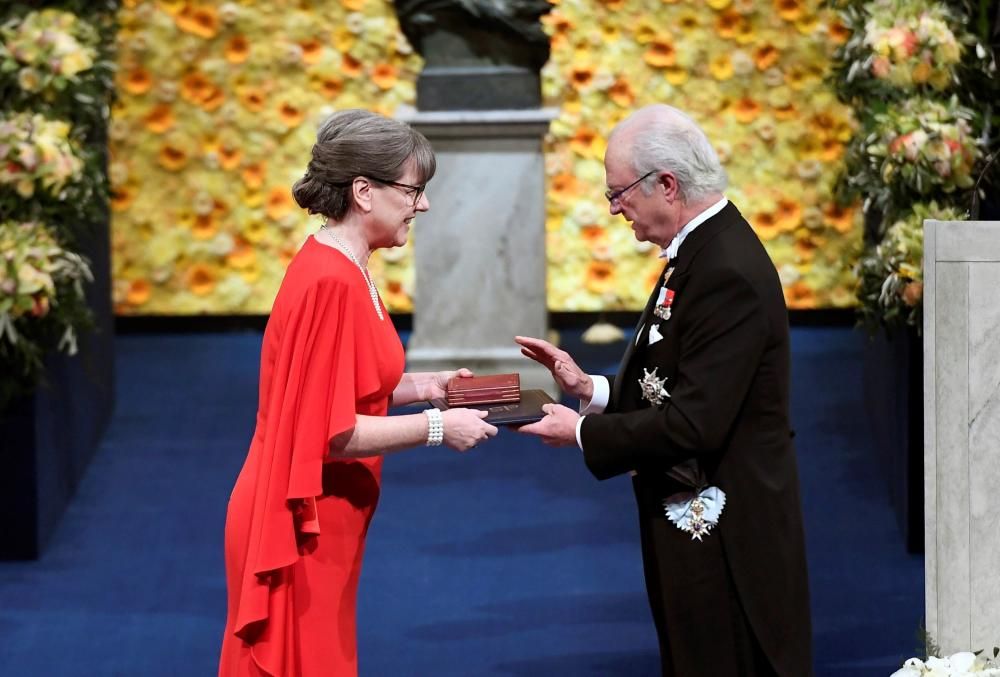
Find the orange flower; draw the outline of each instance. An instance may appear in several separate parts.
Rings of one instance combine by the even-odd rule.
[[[578,91],[588,86],[593,82],[594,74],[593,68],[588,65],[580,65],[572,68],[569,75],[569,81],[572,87]]]
[[[753,227],[762,241],[768,241],[776,237],[781,231],[775,214],[771,212],[766,211],[760,212],[753,216],[752,223]]]
[[[832,202],[823,209],[824,215],[828,224],[829,224],[838,232],[844,234],[850,233],[854,226],[855,218],[855,210],[853,206],[844,207]]]
[[[395,66],[390,63],[383,62],[375,65],[372,70],[371,77],[373,82],[381,89],[385,91],[391,89],[397,81],[397,70]]]
[[[844,147],[837,139],[828,138],[823,140],[820,154],[820,158],[827,162],[834,162],[840,158],[843,154]]]
[[[346,76],[352,78],[359,76],[362,72],[362,63],[349,54],[343,54],[342,57],[341,72]]]
[[[798,111],[793,103],[789,102],[781,106],[772,107],[775,118],[779,120],[789,120],[794,118],[798,115]]]
[[[329,99],[335,99],[343,92],[343,81],[335,77],[325,77],[319,80],[319,88],[322,94]]]
[[[278,114],[281,121],[286,127],[291,128],[297,127],[303,120],[306,114],[299,108],[288,101],[284,101],[279,104]]]
[[[554,198],[572,198],[579,194],[579,182],[573,174],[567,173],[561,173],[550,178],[550,189]]]
[[[302,59],[305,64],[313,64],[317,63],[322,59],[323,53],[323,44],[317,39],[311,38],[298,43],[302,51]]]
[[[385,304],[390,310],[397,311],[403,311],[412,310],[412,300],[406,292],[402,283],[396,280],[392,280],[385,283],[383,298]]]
[[[778,15],[783,19],[787,21],[795,21],[800,18],[803,12],[803,8],[801,0],[774,0],[774,5]]]
[[[110,199],[110,205],[113,211],[118,212],[124,211],[132,204],[134,197],[134,192],[132,188],[126,185],[113,187],[111,190]]]
[[[218,221],[214,212],[206,214],[197,214],[191,227],[192,233],[196,239],[203,240],[209,239],[217,233],[218,229]]]
[[[632,106],[635,100],[635,96],[630,84],[625,78],[618,78],[608,90],[608,96],[615,104],[624,108]]]
[[[585,274],[584,286],[590,291],[597,294],[601,294],[606,292],[613,288],[614,284],[614,267],[610,262],[598,261],[590,261]]]
[[[570,140],[570,146],[572,150],[580,156],[589,157],[595,157],[599,154],[600,138],[596,131],[584,126],[577,128],[573,136]]]
[[[229,39],[224,49],[225,57],[230,63],[237,64],[243,63],[248,59],[250,52],[250,44],[244,35],[236,35]]]
[[[181,85],[180,92],[183,99],[195,104],[200,104],[206,97],[211,95],[211,91],[213,86],[210,80],[204,75],[197,71],[189,71],[181,80]]]
[[[174,126],[174,118],[171,106],[164,103],[160,103],[153,107],[145,117],[145,127],[153,133],[162,134]]]
[[[280,220],[289,214],[294,206],[294,202],[290,192],[287,188],[281,187],[275,187],[270,190],[267,197],[265,211],[268,217],[276,221]]]
[[[150,299],[152,288],[150,282],[145,279],[135,279],[130,282],[125,299],[126,303],[132,306],[137,306],[145,304]]]
[[[775,46],[765,43],[756,49],[753,57],[757,68],[762,71],[766,70],[775,64],[778,60],[780,56],[780,52]]]
[[[816,300],[814,291],[803,281],[799,280],[794,283],[789,287],[784,289],[784,293],[787,306],[791,309],[807,309],[816,307]]]
[[[266,166],[266,164],[262,161],[245,164],[241,172],[241,177],[245,185],[250,188],[259,188],[263,183]]]
[[[582,240],[587,244],[590,249],[598,246],[607,241],[607,233],[604,227],[594,224],[581,227],[580,231]]]
[[[794,247],[797,257],[799,263],[810,263],[814,257],[818,244],[808,237],[797,238]]]
[[[213,84],[205,92],[203,97],[199,103],[202,108],[207,111],[213,111],[220,107],[225,102],[225,94],[223,90],[217,86]]]
[[[676,51],[671,41],[665,36],[659,36],[650,42],[646,52],[644,53],[643,57],[646,62],[652,66],[657,67],[667,67],[675,65],[676,55]]]
[[[253,246],[248,242],[241,238],[237,238],[234,248],[226,257],[227,266],[238,270],[247,268],[253,265],[256,260],[256,252]]]
[[[170,143],[165,143],[161,146],[158,158],[159,164],[166,169],[173,171],[177,171],[183,168],[187,163],[189,158],[187,152],[183,149]]]
[[[761,112],[761,106],[755,101],[749,97],[744,97],[731,104],[731,110],[737,121],[743,124],[749,124],[758,117]]]
[[[151,75],[146,69],[141,66],[137,66],[129,71],[125,76],[122,83],[122,87],[131,94],[138,95],[146,93],[151,87],[153,83]]]
[[[220,165],[224,170],[232,170],[239,166],[243,156],[242,149],[223,145],[218,148],[218,154]]]
[[[721,37],[728,39],[734,37],[738,27],[744,20],[742,16],[734,10],[730,8],[720,12],[716,19],[715,25],[716,33]]]
[[[570,20],[560,13],[553,11],[541,18],[542,23],[548,27],[550,37],[553,47],[564,45],[573,26]]]
[[[175,21],[178,27],[184,31],[206,39],[212,38],[218,33],[219,21],[217,10],[213,6],[203,5],[195,5],[187,3],[175,17]]]
[[[802,219],[802,209],[800,204],[794,200],[786,198],[779,200],[777,204],[777,213],[775,219],[775,225],[782,231],[791,231],[798,227]]]
[[[839,45],[845,43],[849,38],[851,34],[851,30],[836,18],[833,18],[827,26],[827,31],[830,38],[833,43]]]
[[[241,104],[248,110],[252,112],[259,112],[263,110],[266,104],[266,94],[263,88],[246,86],[238,89],[237,92]]]
[[[190,290],[195,294],[201,296],[207,295],[214,289],[216,282],[216,275],[213,269],[206,265],[202,264],[195,264],[187,271],[187,283]]]

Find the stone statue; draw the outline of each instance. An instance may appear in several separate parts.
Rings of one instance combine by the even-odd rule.
[[[549,40],[538,19],[553,8],[547,0],[395,0],[395,7],[403,33],[425,60],[425,66],[418,83],[418,108],[425,110],[520,108],[538,107],[541,102],[539,72],[550,56]]]

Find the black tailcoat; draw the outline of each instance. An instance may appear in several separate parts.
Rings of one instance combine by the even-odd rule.
[[[727,622],[715,575],[723,577],[736,592],[733,608],[741,609],[773,670],[783,677],[806,677],[812,674],[809,603],[798,475],[789,420],[789,336],[787,312],[778,275],[761,242],[732,203],[692,231],[680,246],[667,287],[675,292],[670,319],[660,322],[652,312],[663,277],[652,293],[637,330],[638,341],[631,340],[611,387],[610,401],[604,414],[586,416],[581,426],[581,439],[587,466],[599,480],[632,471],[639,510],[647,585],[663,651],[669,650],[684,674],[699,677],[699,672],[724,677],[737,669],[722,656],[728,650],[711,644],[712,625]],[[728,498],[718,525],[701,543],[677,528],[664,517],[661,499],[686,488],[668,477],[663,471],[689,459],[697,459],[710,484],[721,488]],[[671,396],[657,407],[642,398],[639,380],[655,367]],[[650,324],[658,322],[662,340],[647,346]],[[713,651],[719,658],[695,655]]]

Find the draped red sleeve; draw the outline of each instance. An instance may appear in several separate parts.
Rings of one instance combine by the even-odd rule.
[[[271,609],[282,609],[282,602],[271,597],[284,594],[280,571],[297,561],[301,541],[322,531],[315,508],[315,497],[322,495],[322,467],[330,439],[354,426],[358,402],[380,390],[379,375],[372,359],[359,359],[359,351],[372,344],[370,324],[362,313],[371,311],[369,299],[336,277],[325,277],[277,299],[263,342],[258,420],[250,455],[255,457],[248,544],[238,599],[234,633],[251,644],[266,627]]]

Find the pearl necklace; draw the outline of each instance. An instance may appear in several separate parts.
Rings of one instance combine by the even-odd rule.
[[[380,320],[384,320],[383,312],[379,303],[378,292],[366,268],[362,265],[348,246],[324,223],[320,228],[326,231],[330,236],[362,273],[367,284],[372,303]]]

